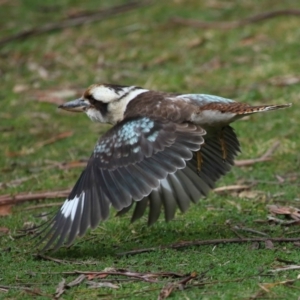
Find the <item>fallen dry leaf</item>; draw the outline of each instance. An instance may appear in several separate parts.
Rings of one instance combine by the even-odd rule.
[[[258,250],[260,247],[260,243],[258,242],[253,242],[251,245],[251,250]]]
[[[254,190],[243,190],[245,191],[241,191],[238,195],[240,198],[253,199],[258,198],[260,196],[266,194],[262,191]]]
[[[286,174],[284,177],[285,180],[289,180],[290,182],[299,181],[299,178],[300,174],[298,173],[289,173],[291,174]]]
[[[163,300],[170,296],[170,295],[174,289],[178,287],[178,284],[176,283],[167,283],[162,289],[160,292],[159,297],[158,295],[158,300]]]
[[[300,224],[300,221],[294,220],[283,220],[270,215],[268,216],[267,217],[268,221],[271,221],[275,223],[276,224],[285,225],[287,226],[291,225],[295,225]]]
[[[13,92],[16,93],[22,93],[30,88],[29,87],[29,86],[24,84],[16,84],[13,88]]]
[[[46,69],[42,66],[35,62],[28,62],[27,66],[30,71],[34,72],[40,77],[43,79],[48,79],[49,75],[49,73],[47,69]]]
[[[299,276],[298,275],[297,279],[294,279],[290,280],[292,279],[276,282],[270,283],[266,283],[260,284],[260,287],[267,291],[268,292],[270,292],[270,289],[277,286],[282,285],[290,285],[296,282],[299,278],[298,278]]]
[[[256,35],[248,36],[246,37],[241,39],[239,43],[240,45],[245,46],[249,46],[256,45],[263,42],[265,42],[270,38],[267,35],[263,34],[260,34]]]
[[[294,242],[293,244],[295,245],[293,246],[300,247],[300,242]]]
[[[86,275],[82,274],[80,275],[75,279],[67,284],[66,286],[70,288],[71,287],[76,286],[83,282],[86,278]]]
[[[31,221],[26,221],[28,222],[24,222],[22,228],[22,230],[27,230],[31,229],[35,227],[35,223]]]
[[[87,274],[86,276],[88,280],[92,280],[96,278],[101,278],[99,279],[103,278],[105,278],[110,275],[106,273],[107,274],[98,274],[94,273],[96,274]]]
[[[86,282],[89,286],[89,288],[98,288],[105,287],[109,288],[118,289],[119,287],[119,286],[109,282],[100,282],[88,281]]]
[[[65,281],[64,277],[61,282],[58,285],[55,292],[55,299],[58,299],[65,291],[66,284],[65,286],[66,279]]]
[[[196,38],[195,38],[189,41],[187,45],[189,49],[190,48],[191,50],[191,48],[195,48],[200,46],[205,43],[205,39],[203,38],[198,37]]]
[[[294,270],[299,270],[300,268],[300,266],[298,265],[288,265],[290,266],[282,267],[278,267],[274,269],[268,271],[274,273],[283,271]]]
[[[238,192],[244,190],[250,189],[253,186],[251,185],[228,185],[230,186],[226,186],[215,188],[213,191],[219,194],[226,193],[234,192]]]
[[[296,84],[300,83],[300,76],[298,75],[287,75],[283,76],[278,76],[268,79],[269,83],[273,85],[282,87],[283,86],[287,86]]]
[[[274,245],[272,241],[270,240],[266,240],[265,243],[265,248],[268,249],[274,249]]]
[[[6,234],[9,233],[9,228],[5,227],[0,227],[0,233]]]
[[[284,183],[285,181],[285,180],[282,176],[278,175],[275,176],[279,183]]]
[[[176,59],[176,56],[173,54],[167,53],[163,53],[165,54],[161,54],[161,55],[156,57],[150,61],[147,65],[148,66],[152,66],[161,65],[167,63],[168,61]]]
[[[196,272],[192,272],[190,275],[176,282],[168,283],[162,288],[158,297],[158,300],[162,300],[165,299],[170,296],[172,292],[175,288],[180,288],[178,289],[183,290],[186,284],[193,279],[197,278],[198,274]]]
[[[282,206],[272,205],[268,205],[267,207],[270,213],[274,215],[284,215],[288,216],[294,220],[299,221],[300,221],[300,210],[294,207],[288,206],[290,207]]]
[[[8,204],[4,205],[1,205],[0,208],[0,216],[7,216],[11,214],[12,205]]]

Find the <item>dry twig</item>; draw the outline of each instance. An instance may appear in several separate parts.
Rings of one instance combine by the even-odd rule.
[[[78,160],[66,162],[47,161],[47,162],[49,165],[45,167],[44,166],[44,170],[46,168],[47,169],[56,168],[56,167],[61,170],[67,170],[73,168],[81,167],[85,167],[87,165],[88,159],[84,160]]]
[[[238,226],[234,226],[234,229],[248,232],[253,233],[264,236],[268,236],[269,235],[265,233],[260,231],[255,230],[251,228],[244,227]]]
[[[197,278],[197,274],[196,272],[192,272],[190,275],[177,282],[171,282],[168,283],[162,288],[158,297],[158,300],[163,300],[170,296],[173,290],[177,288],[181,288],[181,289],[191,280]]]
[[[163,246],[147,248],[133,250],[125,252],[117,253],[118,256],[130,255],[134,255],[148,252],[155,251],[159,249],[178,249],[188,247],[197,246],[212,245],[232,243],[243,243],[264,242],[270,241],[274,242],[281,243],[300,242],[300,238],[271,238],[267,237],[269,238],[240,238],[222,239],[202,240],[190,241],[186,241],[174,244]]]
[[[21,156],[31,154],[38,150],[39,149],[45,146],[53,143],[62,139],[64,139],[71,136],[73,133],[72,131],[68,131],[66,132],[60,133],[47,139],[47,140],[36,143],[35,145],[30,148],[22,150],[18,152],[10,152],[6,154],[10,157]]]
[[[261,156],[262,157],[252,159],[244,160],[235,160],[235,166],[241,167],[242,166],[247,166],[252,165],[259,162],[263,162],[271,160],[271,157],[270,157],[279,146],[281,142],[277,141]]]
[[[49,298],[53,298],[49,295],[44,294],[39,291],[40,290],[35,289],[31,289],[27,287],[15,285],[12,286],[0,285],[0,291],[7,292],[11,289],[17,289],[22,290],[32,295],[37,296],[41,296]]]
[[[10,187],[14,187],[18,186],[24,182],[25,182],[33,178],[37,177],[37,175],[33,175],[25,177],[24,177],[9,181],[10,182],[0,182],[0,189]]]
[[[22,40],[26,38],[43,34],[64,29],[66,28],[78,26],[91,23],[100,21],[106,18],[138,8],[145,5],[149,5],[150,1],[134,1],[130,2],[120,5],[111,7],[107,9],[101,9],[96,12],[90,13],[84,12],[86,13],[75,18],[73,17],[69,19],[60,21],[61,22],[50,23],[37,27],[32,28],[27,30],[24,30],[18,33],[5,37],[0,40],[0,47],[10,42],[18,40]]]
[[[22,193],[15,195],[11,195],[7,194],[3,195],[0,196],[0,206],[5,205],[15,204],[24,202],[29,201],[45,199],[61,198],[65,198],[69,195],[70,191],[69,189],[67,190],[46,192],[28,193]]]
[[[58,285],[56,289],[55,295],[55,299],[58,299],[65,291],[66,284],[65,286],[66,280],[63,278],[61,282]]]
[[[36,257],[39,258],[46,260],[52,261],[57,263],[60,264],[66,264],[83,265],[94,265],[98,263],[94,262],[83,262],[77,261],[63,260],[56,258],[41,254],[37,254]]]
[[[62,202],[54,202],[56,203],[41,204],[27,207],[23,208],[23,211],[30,210],[45,208],[60,206],[64,203]]]
[[[113,284],[110,282],[98,282],[90,281],[86,281],[86,284],[90,285],[89,286],[89,288],[98,288],[103,287],[117,289],[119,288],[119,286],[115,284]]]
[[[250,189],[253,185],[231,185],[227,186],[224,186],[216,188],[213,191],[219,194],[222,194],[228,192],[236,192],[244,190],[246,190]]]
[[[224,22],[208,22],[190,19],[185,19],[178,17],[172,18],[171,21],[177,24],[195,27],[205,29],[217,29],[228,30],[242,27],[247,25],[264,21],[269,19],[280,16],[300,16],[300,10],[294,9],[287,9],[285,10],[269,11],[250,16],[240,20]]]
[[[86,278],[86,276],[82,274],[80,275],[75,279],[68,283],[66,286],[70,288],[71,287],[76,286],[83,282]]]
[[[178,277],[178,273],[168,272],[160,272],[154,273],[156,272],[150,273],[152,272],[145,273],[133,272],[129,270],[123,269],[121,269],[107,268],[107,272],[106,270],[99,272],[80,272],[80,274],[86,274],[88,279],[100,278],[104,278],[109,275],[115,275],[130,277],[138,279],[144,281],[153,283],[157,282],[156,278],[161,277]]]

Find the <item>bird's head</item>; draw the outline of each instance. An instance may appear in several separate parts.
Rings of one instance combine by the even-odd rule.
[[[93,84],[84,92],[83,96],[75,100],[66,103],[59,106],[59,108],[70,111],[77,112],[85,112],[92,121],[104,123],[115,123],[114,119],[117,117],[122,120],[124,112],[129,101],[132,100],[132,96],[137,93],[132,93],[137,89],[141,89],[134,86],[124,86],[108,84]]]

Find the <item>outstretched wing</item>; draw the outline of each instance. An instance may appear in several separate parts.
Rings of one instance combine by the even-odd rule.
[[[191,201],[195,203],[202,197],[207,195],[210,190],[214,188],[216,182],[220,177],[228,172],[234,164],[234,159],[240,151],[240,146],[234,130],[229,125],[222,128],[208,128],[205,138],[205,143],[201,146],[200,153],[200,157],[194,152],[193,158],[186,163],[186,167],[179,170],[175,173],[170,174],[160,182],[160,186],[151,192],[150,195],[140,201],[135,203],[135,208],[131,220],[132,222],[143,216],[147,207],[149,207],[148,224],[151,225],[158,219],[163,208],[166,221],[170,220],[174,217],[177,207],[183,212],[187,210]],[[126,207],[117,214],[120,215],[128,211],[130,207]],[[201,164],[198,169],[199,164],[198,159],[201,159]]]
[[[189,123],[177,124],[164,120],[157,120],[144,117],[137,117],[121,121],[100,138],[88,163],[70,194],[68,198],[58,212],[45,228],[38,234],[46,233],[42,240],[49,240],[43,250],[49,249],[53,244],[56,251],[64,242],[69,246],[77,235],[82,236],[89,227],[95,228],[101,220],[108,218],[110,205],[119,211],[131,205],[133,200],[138,201],[149,195],[154,190],[158,188],[160,183],[166,176],[186,167],[186,161],[191,160],[194,152],[199,150],[204,141],[203,136],[206,132],[200,127]]]

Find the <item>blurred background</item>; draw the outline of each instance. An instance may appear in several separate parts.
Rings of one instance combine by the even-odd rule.
[[[216,0],[200,1],[104,1],[37,1],[0,0],[0,74],[1,78],[0,123],[0,170],[1,182],[12,180],[19,176],[42,171],[38,178],[25,182],[22,189],[41,189],[58,185],[65,186],[70,179],[65,173],[59,175],[55,169],[49,183],[48,161],[76,160],[88,157],[97,136],[107,129],[106,125],[92,124],[84,115],[66,113],[56,110],[57,105],[79,96],[92,83],[113,83],[125,85],[136,85],[148,88],[172,92],[213,94],[255,104],[273,103],[278,104],[292,102],[294,106],[288,110],[253,117],[252,122],[240,122],[235,125],[241,139],[244,156],[249,157],[261,154],[276,140],[280,140],[281,146],[277,154],[278,168],[283,168],[285,172],[299,167],[299,141],[297,137],[299,124],[298,109],[300,90],[300,62],[299,57],[300,17],[294,1],[220,1]],[[8,185],[8,192],[16,190]]]
[[[299,261],[299,250],[296,245],[282,246],[275,251],[254,252],[256,245],[228,245],[216,249],[211,246],[190,249],[185,252],[169,250],[131,257],[115,258],[114,253],[141,247],[159,246],[186,240],[236,237],[233,226],[246,226],[264,232],[266,236],[298,236],[297,229],[269,223],[267,204],[299,207],[300,149],[299,128],[300,69],[300,9],[294,0],[277,1],[273,0],[210,0],[128,1],[106,0],[97,1],[63,0],[44,1],[34,0],[0,0],[0,202],[15,196],[32,200],[32,193],[41,193],[40,198],[57,191],[64,191],[57,200],[30,202],[16,206],[8,204],[0,205],[0,240],[6,284],[14,283],[17,277],[28,282],[28,270],[43,269],[45,265],[25,253],[30,248],[29,243],[11,238],[17,229],[36,223],[35,214],[55,210],[77,179],[98,138],[110,126],[92,123],[85,115],[59,111],[56,106],[79,96],[92,83],[109,83],[140,86],[150,89],[181,93],[203,93],[217,95],[252,104],[274,104],[293,103],[292,108],[263,114],[256,114],[233,124],[242,146],[242,153],[237,159],[258,158],[271,150],[271,160],[252,164],[246,167],[236,167],[218,183],[219,188],[230,185],[248,185],[247,191],[213,193],[184,215],[178,214],[173,222],[166,225],[162,217],[155,226],[148,228],[144,219],[129,226],[130,214],[121,219],[113,218],[78,242],[71,250],[61,250],[61,256],[85,259],[100,257],[96,264],[99,269],[111,266],[140,269],[171,270],[186,272],[209,270],[208,279],[216,280],[255,275],[261,267],[272,268],[278,254],[290,261]],[[251,299],[257,299],[258,282],[274,280],[269,277],[261,277],[249,281],[237,282],[228,289],[228,284],[220,285],[210,284],[202,293],[214,293],[221,298],[232,299],[238,294],[240,298],[246,294]],[[47,292],[52,293],[62,277],[59,273],[49,279],[33,277],[44,288],[44,281],[49,283]],[[276,290],[282,298],[294,298],[299,291],[286,288]],[[63,266],[47,261],[47,266],[56,272]],[[190,299],[199,299],[196,294],[191,289]],[[284,274],[278,281],[287,280]],[[14,299],[21,294],[10,294]],[[15,275],[21,264],[23,269]],[[151,294],[149,300],[158,295]]]

